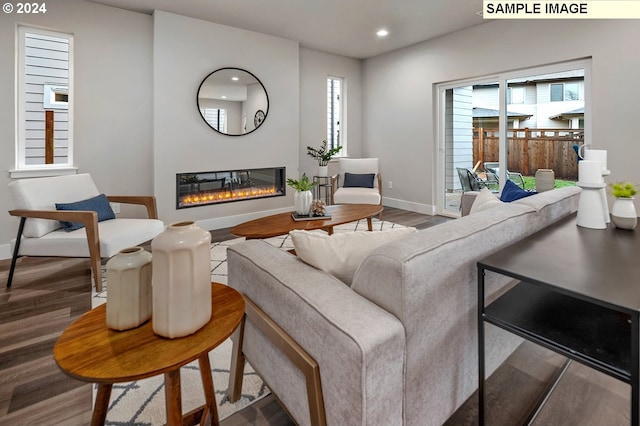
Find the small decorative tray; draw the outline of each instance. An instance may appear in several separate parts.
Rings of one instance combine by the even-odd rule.
[[[329,215],[320,216],[310,215],[300,215],[295,212],[292,212],[291,215],[294,221],[318,220],[324,220],[329,219],[332,217]]]

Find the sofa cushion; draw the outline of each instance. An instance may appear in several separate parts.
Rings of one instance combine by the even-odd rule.
[[[469,214],[477,213],[486,210],[496,207],[504,203],[485,186],[476,197],[470,209]]]
[[[369,204],[378,205],[381,201],[381,195],[377,188],[367,188],[357,187],[347,188],[341,187],[336,190],[333,197],[335,204]]]
[[[357,173],[345,173],[345,175],[343,187],[353,187],[374,188],[374,182],[375,174],[373,173],[355,174]]]
[[[328,235],[323,232],[312,232],[301,230],[290,231],[290,235],[297,255],[302,261],[334,276],[350,286],[355,272],[366,257],[377,247],[408,234],[416,232],[416,228],[396,228],[385,231],[360,231]]]
[[[100,237],[100,253],[102,258],[111,257],[124,247],[130,247],[138,245],[143,242],[151,240],[164,230],[164,222],[154,219],[119,218],[105,221],[98,223],[98,230]],[[59,229],[49,233],[38,239],[22,238],[20,248],[20,254],[28,256],[51,256],[52,252],[62,257],[89,257],[89,250],[87,242],[86,230],[84,228],[69,232]],[[13,249],[15,242],[15,238],[11,243]]]
[[[98,196],[83,200],[69,203],[56,203],[56,209],[66,211],[95,211],[97,214],[99,222],[106,220],[115,219],[116,215],[113,211],[105,194],[98,195]],[[84,227],[84,223],[76,222],[60,221],[61,224],[64,230],[68,232],[79,229]]]
[[[511,181],[507,180],[501,193],[500,200],[504,202],[510,202],[526,197],[536,194],[538,192],[532,191],[526,191]]]

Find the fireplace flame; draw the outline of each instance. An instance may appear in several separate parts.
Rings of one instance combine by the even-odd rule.
[[[206,192],[184,195],[181,200],[181,206],[190,206],[206,204],[211,204],[221,202],[241,200],[255,198],[259,198],[272,195],[277,195],[279,192],[274,185],[267,187],[255,187],[240,189],[228,190],[212,192]]]

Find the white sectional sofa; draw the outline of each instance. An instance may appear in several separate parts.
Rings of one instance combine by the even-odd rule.
[[[351,288],[332,276],[306,264],[294,256],[259,240],[252,240],[232,246],[228,251],[228,282],[254,303],[316,361],[319,367],[326,422],[330,425],[442,425],[477,388],[477,261],[482,258],[535,232],[577,210],[580,188],[570,187],[541,193],[407,235],[375,249],[357,269]],[[247,358],[298,424],[310,424],[305,378],[279,348],[247,318],[244,331],[243,351]],[[487,373],[491,372],[519,345],[520,339],[487,325]],[[508,278],[488,273],[486,277],[486,298],[495,298],[513,284]],[[465,194],[467,205],[474,194]]]

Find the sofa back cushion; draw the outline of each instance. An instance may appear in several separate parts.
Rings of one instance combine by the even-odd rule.
[[[73,175],[41,178],[21,179],[9,183],[9,191],[15,209],[38,210],[56,210],[56,203],[68,203],[88,199],[100,194],[89,173]],[[38,238],[61,227],[60,221],[30,218],[26,220],[23,235],[28,238],[32,237]]]
[[[379,246],[411,233],[416,232],[416,228],[396,228],[385,231],[358,231],[328,235],[323,232],[299,230],[291,231],[290,235],[297,255],[302,261],[334,276],[346,284],[351,286],[354,273],[369,253]]]
[[[379,158],[339,158],[339,168],[341,174],[349,173],[354,174],[368,174],[372,173],[376,176],[379,172]],[[377,179],[373,178],[373,187],[377,189],[378,185]]]

